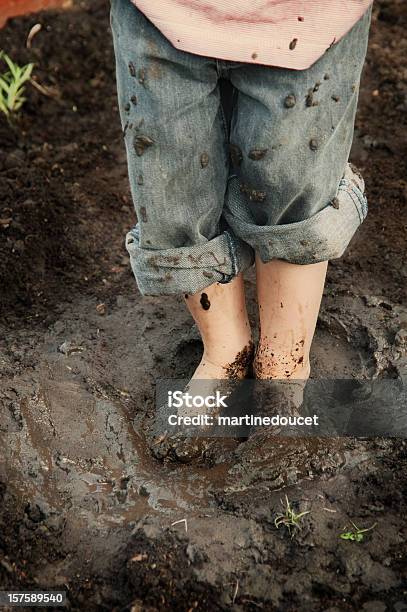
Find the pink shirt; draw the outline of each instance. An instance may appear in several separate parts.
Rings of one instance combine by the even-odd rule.
[[[344,36],[371,5],[374,0],[131,0],[170,41],[178,49],[200,55],[241,62],[246,62],[297,69],[306,69],[322,56],[329,46]]]

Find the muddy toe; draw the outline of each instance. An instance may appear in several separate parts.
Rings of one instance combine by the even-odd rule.
[[[163,435],[159,436],[156,436],[151,439],[147,439],[147,443],[152,456],[159,460],[162,461],[170,454],[176,441],[174,440],[174,436]]]
[[[153,456],[160,461],[177,461],[183,463],[189,463],[202,458],[207,448],[212,440],[208,440],[203,438],[187,437],[182,434],[178,433],[170,435],[169,434],[155,437],[148,441],[148,445]]]
[[[192,462],[197,463],[204,462],[209,465],[214,465],[228,461],[233,455],[240,441],[230,438],[212,438],[186,437],[179,434],[171,436],[162,436],[153,440],[149,445],[152,455],[157,459],[161,461],[169,461],[187,464]]]
[[[206,451],[212,441],[204,438],[194,438],[185,438],[177,445],[173,447],[172,452],[169,458],[182,463],[191,463],[191,462],[203,459]]]

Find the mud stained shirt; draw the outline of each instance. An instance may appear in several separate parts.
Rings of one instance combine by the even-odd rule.
[[[322,56],[329,46],[341,39],[352,27],[374,1],[372,0],[131,0],[177,49],[200,55],[240,62],[248,62],[294,69],[306,69]]]

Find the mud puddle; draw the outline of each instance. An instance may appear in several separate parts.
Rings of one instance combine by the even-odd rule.
[[[323,502],[318,507],[318,494],[326,501],[324,490],[333,481],[348,482],[346,474],[358,471],[366,476],[374,469],[375,452],[371,443],[342,438],[334,439],[242,441],[231,450],[214,456],[210,465],[186,465],[161,464],[151,456],[143,435],[145,420],[154,410],[154,389],[156,378],[185,375],[197,361],[201,348],[197,333],[185,312],[180,313],[178,299],[166,300],[165,308],[159,299],[142,300],[121,296],[107,306],[102,317],[94,300],[78,297],[24,355],[24,361],[32,365],[7,384],[3,381],[3,402],[0,441],[3,450],[0,469],[12,494],[23,502],[26,528],[60,540],[64,559],[58,564],[40,565],[34,572],[35,579],[53,586],[73,580],[85,557],[87,571],[100,574],[108,571],[114,558],[125,559],[132,538],[142,538],[144,547],[165,546],[173,540],[188,550],[186,561],[188,567],[197,564],[196,577],[218,590],[219,581],[250,564],[250,558],[264,555],[264,541],[285,494],[296,496],[304,489],[323,514]],[[346,325],[336,327],[331,323],[328,303],[316,335],[313,370],[315,377],[322,377],[333,371],[338,378],[363,373],[366,377],[374,373],[370,352],[358,343],[354,347],[347,332],[361,323],[350,314]],[[249,277],[248,283],[251,317],[255,317],[253,283]],[[384,455],[392,455],[392,443],[384,444]],[[76,561],[66,557],[66,551],[76,549]],[[225,589],[223,605],[230,603],[230,589]],[[152,553],[132,551],[132,558]],[[242,556],[237,566],[235,557],[239,550]],[[134,561],[126,568],[133,572]]]
[[[305,457],[328,454],[327,461],[332,463],[332,448],[330,443],[309,441],[299,449],[297,442],[290,454],[290,443],[271,445],[265,458],[257,457],[248,444],[243,442],[227,461],[218,457],[213,468],[161,465],[150,456],[143,435],[144,416],[154,410],[154,393],[155,377],[145,373],[154,371],[145,365],[146,351],[139,353],[138,346],[144,342],[148,347],[152,364],[159,353],[155,344],[165,331],[168,338],[164,360],[155,365],[154,372],[170,373],[176,360],[178,370],[193,368],[188,350],[181,356],[183,346],[194,346],[198,355],[200,348],[196,330],[191,327],[186,314],[184,324],[168,330],[171,314],[157,321],[155,330],[146,327],[143,315],[144,307],[126,301],[102,319],[96,314],[94,305],[86,301],[75,308],[83,311],[80,320],[59,320],[46,335],[42,346],[38,346],[31,360],[36,363],[31,384],[20,384],[9,391],[8,425],[3,424],[3,442],[8,441],[7,464],[21,470],[18,479],[27,494],[43,495],[58,510],[67,495],[73,499],[78,508],[89,509],[94,502],[98,514],[109,516],[113,512],[117,521],[121,511],[126,519],[139,517],[145,512],[167,512],[178,510],[208,509],[211,504],[207,491],[239,486],[233,482],[234,475],[242,486],[241,461],[248,456],[252,481],[256,481],[258,471],[265,480],[263,465],[278,465],[282,471],[291,464],[294,472],[306,477]],[[355,371],[364,370],[360,357],[343,338],[335,338],[336,350],[332,354],[332,341],[322,329],[315,348],[316,371],[319,358],[326,365],[326,345],[330,346],[331,358],[344,377],[349,375],[350,364],[354,363]],[[123,321],[138,343],[134,344],[123,327]],[[338,466],[345,466],[346,460],[337,459]],[[171,342],[176,333],[180,339],[175,343]]]

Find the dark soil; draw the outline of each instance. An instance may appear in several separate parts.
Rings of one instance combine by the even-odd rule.
[[[242,442],[226,455],[214,456],[212,466],[161,465],[147,452],[142,427],[154,408],[154,385],[156,378],[187,377],[196,365],[202,347],[180,298],[140,298],[130,272],[122,237],[134,222],[116,102],[113,57],[106,2],[78,2],[73,10],[13,19],[0,33],[0,44],[17,62],[35,61],[35,77],[49,95],[29,86],[23,116],[12,128],[0,117],[0,274],[1,284],[0,383],[0,589],[59,588],[67,591],[70,610],[235,610],[407,611],[406,509],[407,489],[407,443],[402,440],[331,439],[273,443]],[[331,264],[313,352],[313,377],[406,378],[407,279],[406,222],[407,11],[404,0],[378,0],[375,5],[369,54],[363,81],[352,160],[365,175],[371,211],[343,259]],[[311,510],[294,538],[273,523],[286,493],[296,509]],[[352,521],[362,528],[377,524],[359,544],[338,537]],[[24,45],[30,27],[38,21],[43,26],[28,50]],[[255,322],[254,281],[250,274],[247,281],[251,316]]]

